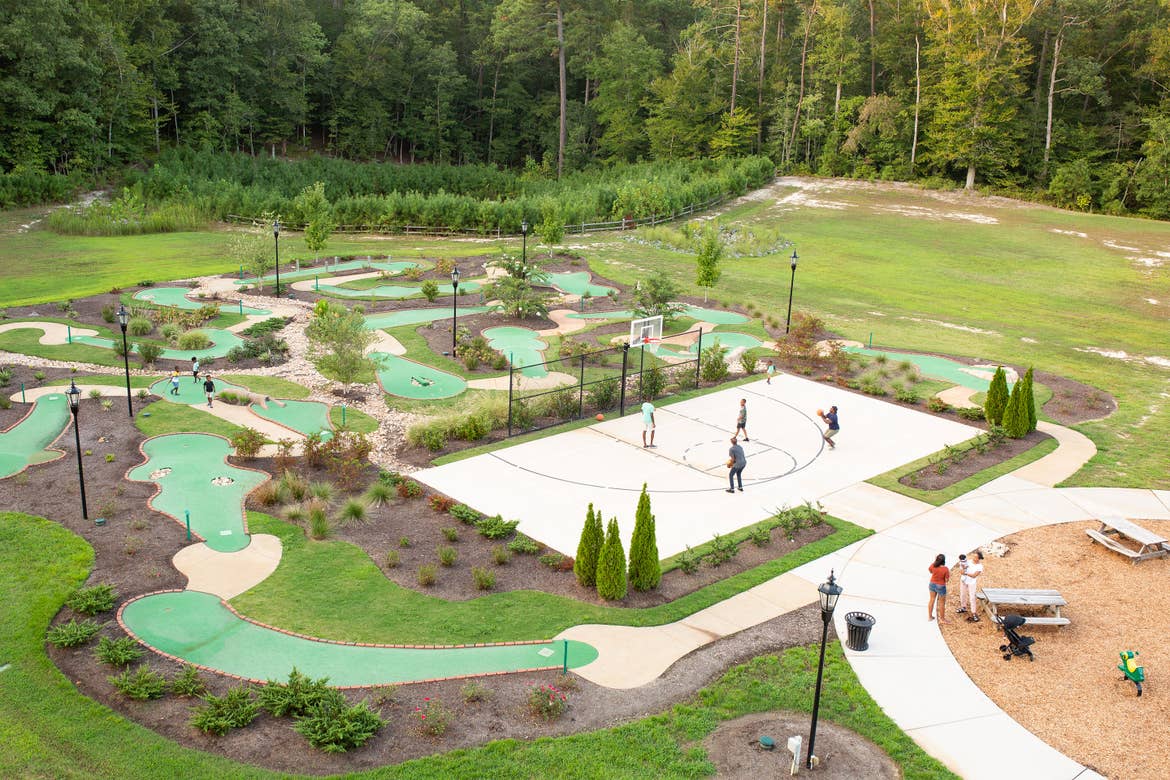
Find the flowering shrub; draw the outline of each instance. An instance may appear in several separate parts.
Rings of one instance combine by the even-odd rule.
[[[547,684],[541,684],[529,690],[528,699],[528,707],[530,712],[546,721],[558,720],[568,706],[568,695],[557,687]]]
[[[442,736],[447,729],[453,717],[451,711],[444,706],[441,701],[425,697],[421,706],[415,707],[411,716],[417,723],[420,731],[424,734],[432,736]]]

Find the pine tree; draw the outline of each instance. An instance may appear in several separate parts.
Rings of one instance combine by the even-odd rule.
[[[651,512],[650,498],[645,483],[638,503],[629,557],[629,583],[635,590],[642,591],[650,590],[657,587],[661,580],[661,571],[656,540],[655,519]]]
[[[1024,405],[1025,401],[1024,382],[1021,380],[1016,382],[1013,388],[1003,416],[1003,426],[1007,436],[1016,439],[1024,437],[1028,432],[1028,416]]]
[[[626,595],[628,585],[626,575],[626,559],[619,535],[618,523],[616,517],[609,521],[606,537],[598,559],[596,579],[598,593],[604,600],[622,600]]]
[[[1001,425],[1009,398],[1006,377],[1003,367],[999,365],[994,375],[986,395],[984,410],[986,419],[989,424]]]
[[[574,572],[578,581],[582,586],[591,587],[596,584],[597,565],[599,556],[604,540],[604,533],[600,511],[595,513],[592,502],[588,507],[585,523],[582,531],[574,565]]]
[[[1024,377],[1023,382],[1024,405],[1028,418],[1028,432],[1036,430],[1037,426],[1037,420],[1033,387],[1033,376],[1034,372],[1033,367],[1029,367]]]

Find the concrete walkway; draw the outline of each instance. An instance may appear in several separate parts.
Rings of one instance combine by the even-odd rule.
[[[935,623],[925,620],[927,565],[939,551],[951,558],[1010,533],[1043,525],[1090,519],[1107,514],[1170,520],[1170,491],[1051,487],[1078,471],[1096,451],[1090,439],[1060,426],[1041,423],[1041,429],[1059,440],[1057,451],[938,508],[865,483],[856,483],[820,499],[829,513],[876,531],[874,535],[670,625],[641,628],[577,625],[562,634],[590,643],[599,650],[599,660],[576,671],[587,679],[612,687],[629,688],[644,684],[695,648],[817,600],[816,588],[833,569],[844,590],[834,616],[839,637],[847,635],[846,615],[855,610],[877,618],[867,652],[844,651],[863,685],[884,711],[926,751],[967,780],[1001,778],[1004,756],[1039,780],[1088,780],[1101,776],[1057,751],[1008,716],[976,687],[950,652]]]

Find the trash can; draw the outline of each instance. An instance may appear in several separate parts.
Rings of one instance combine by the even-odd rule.
[[[864,651],[868,649],[868,640],[870,632],[876,621],[871,615],[861,612],[849,612],[845,617],[848,628],[846,644],[850,650],[859,651]]]

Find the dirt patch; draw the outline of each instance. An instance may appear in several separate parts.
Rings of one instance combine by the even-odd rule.
[[[784,711],[748,715],[721,724],[703,743],[719,777],[725,780],[755,780],[762,777],[777,777],[789,774],[792,755],[787,749],[788,736],[803,736],[800,764],[803,774],[811,722],[808,714]],[[870,741],[850,730],[825,720],[818,720],[815,754],[821,761],[812,774],[825,780],[853,780],[857,778],[899,780],[902,773],[888,755]],[[771,750],[764,750],[759,745],[760,735],[772,736],[776,746]]]
[[[1170,738],[1170,698],[1159,684],[1160,671],[1170,667],[1170,648],[1164,639],[1170,631],[1170,612],[1165,582],[1170,570],[1170,560],[1163,558],[1135,564],[1089,539],[1083,530],[1099,527],[1095,521],[1044,526],[1004,537],[1011,551],[1004,559],[987,558],[982,586],[1057,589],[1069,603],[1061,611],[1072,623],[1062,628],[1026,626],[1021,633],[1035,637],[1035,663],[1018,658],[1006,663],[997,649],[1004,637],[988,619],[976,625],[958,621],[942,627],[944,638],[966,673],[995,703],[1026,728],[1061,752],[1109,777],[1140,780],[1166,777],[1165,759],[1158,750],[1135,749],[1130,741],[1105,737],[1139,724],[1142,744],[1165,744]],[[1151,679],[1141,699],[1117,668],[1123,650],[1136,650]],[[1170,535],[1170,521],[1137,520],[1155,534]]]
[[[983,452],[974,449],[966,450],[962,455],[945,457],[934,463],[904,476],[898,480],[901,484],[923,490],[937,490],[951,486],[968,477],[1004,462],[1031,449],[1052,437],[1039,431],[1033,431],[1019,439],[1004,438],[997,446],[991,446]]]
[[[1035,372],[1034,380],[1049,387],[1053,394],[1043,407],[1044,413],[1059,424],[1068,425],[1107,417],[1117,410],[1117,403],[1112,395],[1100,389],[1060,376],[1043,372]]]

